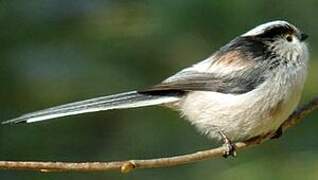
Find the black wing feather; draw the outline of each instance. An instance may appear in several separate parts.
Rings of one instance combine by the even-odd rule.
[[[211,91],[223,93],[228,94],[241,94],[246,93],[254,89],[262,83],[263,83],[265,78],[263,76],[259,76],[258,71],[234,73],[230,75],[218,75],[214,73],[209,73],[190,71],[184,71],[161,83],[152,87],[138,91],[141,93],[147,93],[152,94],[168,92],[176,93],[177,92],[202,91]]]

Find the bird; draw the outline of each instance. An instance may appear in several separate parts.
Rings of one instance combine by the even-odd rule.
[[[309,55],[308,47],[305,41],[309,36],[294,25],[284,20],[274,20],[257,26],[233,39],[207,58],[174,74],[156,85],[147,88],[70,103],[22,115],[16,118],[2,122],[2,124],[31,123],[86,113],[101,111],[142,107],[149,106],[164,106],[178,111],[182,117],[196,127],[198,131],[210,138],[222,142],[225,147],[224,157],[235,156],[236,152],[233,142],[248,140],[257,137],[265,136],[270,133],[274,133],[280,136],[282,132],[280,126],[296,108],[300,100],[306,78]]]

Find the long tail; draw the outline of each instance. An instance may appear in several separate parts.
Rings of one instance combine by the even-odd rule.
[[[142,94],[135,91],[113,95],[100,97],[86,100],[67,104],[46,109],[26,114],[16,118],[2,122],[2,124],[15,123],[19,123],[24,122],[29,123],[48,120],[57,118],[62,117],[80,114],[92,112],[102,111],[116,109],[120,109],[141,107],[148,106],[164,104],[174,102],[179,100],[179,97],[174,95],[158,95]]]

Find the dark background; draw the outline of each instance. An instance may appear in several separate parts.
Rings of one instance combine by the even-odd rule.
[[[68,102],[141,88],[157,83],[177,71],[207,57],[231,39],[255,26],[268,21],[277,19],[288,20],[310,35],[309,41],[311,54],[310,71],[302,103],[317,95],[318,81],[317,77],[318,61],[317,57],[318,1],[314,0],[296,1],[282,0],[278,1],[270,0],[255,1],[249,0],[230,1],[164,0],[110,0],[106,1],[98,0],[55,0],[33,1],[1,0],[0,8],[0,122],[24,113]],[[28,125],[0,126],[0,160],[67,161],[105,161],[162,157],[188,153],[217,146],[217,144],[200,135],[189,123],[179,118],[178,114],[163,108],[152,107],[148,108],[94,113]],[[318,144],[317,140],[318,116],[317,112],[307,117],[305,122],[290,130],[279,140],[269,142],[245,151],[240,151],[236,159],[217,159],[183,166],[158,169],[139,170],[125,175],[116,172],[94,173],[47,173],[8,171],[0,171],[0,179],[77,179],[150,179],[154,180],[171,179],[259,179],[318,179]]]

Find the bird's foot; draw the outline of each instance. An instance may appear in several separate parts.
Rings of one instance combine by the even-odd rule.
[[[235,146],[225,134],[221,131],[219,131],[220,136],[222,137],[224,145],[223,143],[223,145],[225,148],[226,149],[223,156],[224,158],[228,158],[229,156],[236,157],[237,155],[236,149]]]
[[[276,139],[280,138],[283,134],[283,132],[282,127],[279,127],[276,132],[275,132],[271,138],[272,139]]]

